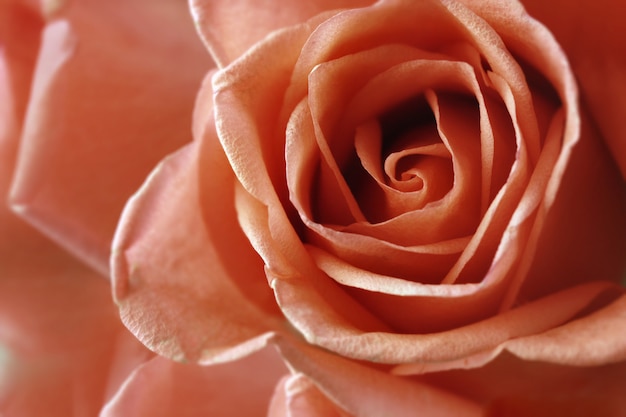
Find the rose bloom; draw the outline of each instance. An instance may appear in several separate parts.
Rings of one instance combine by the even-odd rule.
[[[40,2],[5,0],[0,5],[0,185],[7,202],[0,212],[0,414],[8,416],[415,416],[621,416],[626,414],[626,297],[623,283],[626,261],[626,129],[621,122],[626,82],[620,11],[607,0],[575,5],[564,1],[416,0],[281,2],[194,0],[188,5],[172,0]]]

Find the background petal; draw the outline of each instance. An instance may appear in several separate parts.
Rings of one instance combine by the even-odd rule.
[[[373,3],[373,0],[326,0],[308,1],[286,0],[189,0],[196,25],[212,56],[219,66],[225,66],[240,56],[245,51],[272,31],[288,26],[303,22],[316,14],[329,10],[342,8],[363,7]]]
[[[210,59],[194,32],[186,5],[176,0],[103,2],[95,1],[55,2],[58,7],[43,31],[22,137],[18,166],[12,190],[12,204],[19,214],[78,257],[102,273],[107,273],[109,243],[124,202],[160,158],[189,140],[193,100],[202,75],[211,65]],[[14,35],[9,43],[21,41]],[[29,27],[22,27],[20,33],[26,33]]]

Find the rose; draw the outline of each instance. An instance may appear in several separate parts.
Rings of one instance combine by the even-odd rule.
[[[141,225],[148,238],[170,237],[172,232],[180,233],[183,244],[179,249],[172,242],[152,247],[156,268],[174,266],[176,282],[159,281],[143,263],[142,246],[151,241],[137,241],[125,253],[133,262],[134,280],[130,282],[134,294],[120,303],[126,319],[145,340],[162,341],[161,350],[183,347],[191,352],[202,343],[205,363],[238,357],[263,343],[274,342],[297,373],[277,385],[270,413],[305,410],[328,413],[341,407],[363,414],[413,415],[415,411],[455,415],[477,413],[479,408],[467,399],[487,406],[495,416],[510,412],[535,415],[589,410],[602,415],[618,415],[624,364],[583,368],[527,362],[504,353],[477,370],[434,372],[418,379],[389,376],[384,367],[371,367],[320,351],[282,334],[258,337],[232,350],[228,347],[268,329],[284,331],[283,322],[275,307],[258,275],[259,264],[241,265],[226,256],[235,247],[243,259],[251,253],[240,235],[228,235],[231,246],[192,245],[206,225],[194,221],[210,219],[210,233],[238,231],[229,203],[231,190],[220,183],[221,178],[201,195],[210,202],[224,197],[224,206],[205,205],[207,218],[198,217],[197,206],[166,192],[170,186],[184,198],[194,197],[197,166],[181,164],[187,158],[197,158],[192,145],[167,161],[135,201],[135,208],[147,203],[160,210],[138,213],[133,226]],[[106,301],[105,284],[87,275],[93,275],[2,211],[2,268],[1,339],[15,363],[2,376],[2,410],[10,413],[58,415],[97,411],[105,397],[111,399],[101,415],[134,415],[216,413],[262,414],[277,376],[285,372],[270,348],[231,364],[202,367],[178,365],[158,357],[136,368],[121,387],[120,378],[143,357],[131,359],[124,348],[109,338],[118,331]],[[132,120],[167,120],[166,126],[179,126],[166,116],[173,100],[158,100],[159,105],[119,107],[119,97],[147,99],[134,88],[111,91],[96,86],[125,85],[124,81],[152,79],[133,75],[151,61],[146,55],[167,51],[155,33],[171,40],[172,32],[183,33],[178,25],[159,25],[159,32],[146,31],[142,41],[155,40],[132,48],[143,60],[119,54],[127,36],[114,37],[112,56],[85,53],[97,45],[87,17],[91,16],[114,33],[124,33],[141,21],[143,28],[153,26],[148,15],[158,9],[137,7],[131,23],[120,13],[106,14],[99,8],[107,5],[81,2],[52,12],[40,55],[67,62],[61,69],[52,65],[56,60],[40,60],[34,86],[47,79],[68,87],[32,97],[27,111],[49,116],[26,119],[22,148],[18,177],[31,178],[20,185],[46,184],[37,178],[52,179],[46,193],[12,192],[27,218],[100,271],[110,231],[97,221],[114,218],[123,198],[158,152],[136,142]],[[15,160],[15,150],[22,121],[41,22],[38,10],[16,3],[3,3],[0,16],[17,25],[2,25],[2,45],[12,45],[27,54],[3,54],[1,61],[10,71],[0,73],[2,104],[18,103],[17,107],[1,106],[3,193]],[[606,304],[598,313],[533,338],[522,338],[505,346],[519,355],[527,346],[542,349],[537,357],[578,364],[598,364],[621,359],[620,302],[600,302],[581,315]],[[78,140],[98,119],[111,120],[101,126],[122,126],[110,147],[112,153],[85,151],[94,146],[93,137]],[[182,93],[179,82],[187,79],[184,73],[166,70],[162,83],[153,83],[148,90],[157,95]],[[60,20],[68,21],[78,43],[80,52],[69,57],[49,38],[66,27]],[[80,107],[81,100],[59,100],[69,91],[90,93],[101,106]],[[246,32],[227,38],[233,58],[246,48]],[[204,124],[207,88],[199,99],[197,131],[212,129]],[[74,161],[74,176],[58,176],[59,156]],[[157,124],[140,122],[140,131],[150,138],[163,128]],[[227,172],[221,154],[209,154],[217,175]],[[283,26],[283,22],[268,15],[250,27]],[[114,157],[121,152],[129,156],[133,170],[120,169]],[[72,123],[58,123],[59,116],[81,110],[82,118],[70,118]],[[95,71],[98,55],[106,64],[107,72]],[[162,137],[174,149],[179,134]],[[169,210],[149,197],[162,197],[174,210]],[[217,18],[219,10],[233,10],[211,3],[216,8],[209,17]],[[176,265],[169,262],[185,260],[176,249],[194,261]],[[223,224],[216,224],[213,210],[221,211]],[[226,394],[233,393],[250,401],[233,401]],[[164,233],[157,233],[169,220],[174,226]],[[210,28],[217,33],[230,27],[215,24]],[[303,17],[286,13],[293,24]],[[598,340],[600,344],[585,345],[579,340]],[[205,268],[199,280],[195,281],[198,266]],[[190,45],[194,62],[192,42],[184,41],[174,46]],[[295,3],[296,13],[310,13]],[[154,305],[140,303],[153,295]],[[622,143],[607,135],[614,147]],[[44,120],[57,121],[42,129]],[[443,391],[457,392],[465,401]],[[98,178],[110,179],[93,187]],[[193,231],[186,237],[180,227]],[[113,98],[117,105],[105,106]],[[610,121],[620,115],[604,116]],[[97,338],[98,347],[88,342]],[[27,145],[38,138],[37,146]],[[219,275],[223,271],[240,274]]]
[[[599,365],[623,360],[624,342],[620,329],[624,290],[617,285],[624,267],[624,187],[615,164],[578,101],[576,85],[564,55],[546,28],[529,17],[518,3],[433,1],[421,2],[383,1],[360,9],[322,12],[295,5],[286,14],[258,19],[270,29],[286,27],[250,47],[264,33],[263,27],[237,34],[229,24],[236,10],[220,3],[195,2],[194,9],[201,32],[222,69],[206,78],[197,100],[194,121],[194,142],[162,162],[125,210],[114,246],[114,289],[125,323],[147,346],[166,356],[208,364],[234,359],[269,343],[276,345],[292,368],[305,376],[295,376],[284,386],[314,386],[347,411],[365,415],[384,405],[405,413],[411,408],[473,414],[476,407],[409,379],[393,377],[379,369],[410,375],[431,373],[419,379],[448,388],[468,375],[490,374],[489,379],[506,379],[501,373],[521,367],[525,360],[571,365]],[[542,405],[564,406],[558,397],[524,386]],[[477,394],[466,387],[455,391],[483,402],[498,397],[497,388]],[[566,368],[545,365],[538,373],[553,376]],[[414,390],[424,390],[435,399],[428,407]],[[483,368],[473,373],[460,374],[446,369]],[[366,199],[372,194],[383,199],[379,206]],[[308,343],[292,337],[291,324]],[[509,410],[524,404],[502,400]],[[312,346],[324,347],[336,355],[321,352]],[[405,115],[423,115],[416,123]],[[604,394],[595,390],[589,402]],[[566,383],[558,393],[572,389]]]

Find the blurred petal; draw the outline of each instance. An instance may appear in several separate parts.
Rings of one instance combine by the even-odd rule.
[[[584,103],[590,110],[598,126],[620,167],[622,175],[626,180],[626,126],[623,122],[623,110],[626,105],[626,44],[623,40],[626,36],[626,27],[623,23],[626,16],[626,9],[618,6],[610,0],[578,1],[557,0],[548,2],[540,0],[523,0],[528,12],[546,25],[555,35],[567,54],[581,87]]]
[[[160,158],[190,139],[189,127],[194,95],[202,75],[212,64],[193,30],[185,5],[179,2],[164,0],[148,5],[139,0],[129,2],[110,2],[88,1],[62,3],[44,30],[25,122],[17,171],[12,191],[12,204],[18,213],[64,247],[102,273],[106,273],[110,241],[124,202]]]
[[[222,67],[227,65],[240,56],[250,47],[272,31],[302,22],[319,13],[329,10],[341,8],[362,7],[371,4],[374,0],[322,0],[318,1],[268,0],[189,0],[196,25],[215,61]]]
[[[271,396],[275,386],[281,376],[288,372],[286,367],[273,347],[270,346],[238,361],[205,367],[192,364],[180,364],[158,356],[139,367],[132,373],[114,397],[101,412],[100,417],[185,417],[208,416],[232,417],[239,416],[266,416]]]

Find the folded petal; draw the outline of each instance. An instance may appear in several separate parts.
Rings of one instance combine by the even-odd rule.
[[[224,67],[243,54],[247,49],[273,31],[288,26],[303,22],[314,15],[328,10],[352,7],[362,7],[371,4],[374,0],[324,0],[311,2],[284,0],[280,1],[270,0],[189,0],[196,25],[212,56],[219,66]]]
[[[212,64],[193,30],[186,8],[180,2],[163,0],[148,7],[141,1],[105,3],[94,1],[64,3],[44,29],[25,121],[18,165],[12,192],[12,204],[18,213],[64,247],[102,273],[106,273],[110,241],[124,202],[160,158],[190,139],[189,128],[194,95],[202,75]]]
[[[101,412],[100,417],[161,417],[231,416],[266,416],[271,396],[275,386],[282,375],[289,372],[273,347],[269,346],[240,360],[223,364],[210,366],[199,366],[195,364],[181,364],[158,356],[139,367],[131,374],[117,393]]]

